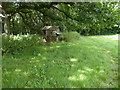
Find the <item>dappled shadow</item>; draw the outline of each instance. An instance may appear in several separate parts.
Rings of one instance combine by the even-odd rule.
[[[71,67],[72,65],[72,67],[69,71],[68,83],[69,81],[70,83],[73,88],[92,88],[90,87],[95,88],[101,88],[99,87],[103,88],[104,86],[104,88],[108,87],[106,88],[110,87],[114,87],[114,85],[115,85],[113,81],[111,81],[111,76],[109,75],[113,72],[109,71],[108,73],[105,71],[110,70],[103,65],[103,66],[98,65],[95,67],[91,65],[92,66],[87,66],[90,64],[84,64],[86,65],[77,66],[80,64],[78,64],[79,62],[75,63],[72,63]],[[75,61],[78,59],[74,59]]]
[[[37,58],[37,56],[36,56],[32,58],[28,57],[30,58],[27,57],[26,59],[26,57],[18,59],[15,58],[11,60],[10,58],[9,61],[5,62],[3,62],[3,88],[18,88],[37,87],[36,85],[35,87],[34,81],[36,82],[37,80],[41,81],[42,84],[42,81],[45,71],[46,66],[44,62],[44,60],[48,59],[45,57]],[[10,64],[6,64],[8,63],[10,62]],[[42,87],[41,85],[40,87]]]
[[[111,51],[103,48],[96,45],[93,45],[89,43],[89,45],[84,45],[85,42],[76,42],[76,43],[71,42],[67,42],[63,43],[52,43],[39,46],[31,48],[27,48],[21,51],[22,52],[18,52],[14,55],[10,56],[4,56],[3,59],[3,87],[7,87],[7,88],[11,87],[18,88],[45,88],[89,88],[103,87],[101,88],[115,87],[116,81],[111,81],[113,78],[117,80],[117,77],[111,76],[111,66],[113,67],[111,63],[116,61],[111,58],[107,58],[107,56],[105,56],[112,52]],[[81,47],[81,43],[83,44]],[[117,84],[116,87],[118,87]]]
[[[11,64],[10,66],[4,66],[5,64],[5,62],[3,66],[3,79],[4,77],[3,83],[3,87],[42,87],[55,87],[70,88],[68,87],[75,88],[83,88],[105,87],[112,87],[111,81],[110,80],[106,80],[110,78],[109,75],[111,73],[106,74],[106,70],[108,70],[104,68],[99,65],[100,61],[95,65],[91,63],[95,61],[91,61],[91,62],[85,60],[81,60],[78,58],[71,57],[73,58],[71,58],[67,57],[63,59],[58,55],[57,58],[50,58],[53,57],[51,52],[51,55],[44,55],[45,53],[45,51],[43,55],[43,53],[36,53],[36,56],[29,56],[29,58],[27,58],[25,57],[15,61],[14,59],[10,60]],[[23,82],[22,83],[22,84],[19,83]],[[86,64],[89,63],[91,64]],[[7,71],[4,70],[6,69]],[[13,82],[16,81],[18,82]],[[23,60],[24,58],[24,62]],[[10,68],[12,69],[9,69]]]

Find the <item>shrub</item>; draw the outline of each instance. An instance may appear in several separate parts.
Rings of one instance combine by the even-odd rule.
[[[77,40],[81,39],[80,38],[80,34],[76,32],[71,31],[73,32],[69,32],[63,33],[60,37],[60,39],[66,41],[67,42]]]
[[[27,47],[33,46],[39,44],[43,43],[42,42],[42,38],[40,36],[36,35],[28,35],[30,34],[24,35],[19,35],[21,34],[16,35],[12,35],[2,34],[2,49],[3,53],[9,53],[7,52],[13,53],[14,51],[23,49]]]

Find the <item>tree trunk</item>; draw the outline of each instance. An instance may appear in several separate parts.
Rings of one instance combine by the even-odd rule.
[[[5,18],[4,25],[4,29],[5,33],[10,34],[10,17],[6,15]]]
[[[2,2],[2,9],[4,13],[5,17],[4,18],[4,32],[8,34],[10,33],[10,19],[11,17],[9,13],[8,15],[7,9],[8,3],[4,2]]]

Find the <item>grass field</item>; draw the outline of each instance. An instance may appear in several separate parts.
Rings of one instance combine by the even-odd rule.
[[[52,43],[48,43],[41,45],[37,45],[27,48],[24,49],[18,52],[17,50],[14,54],[7,54],[3,55],[2,66],[2,71],[2,79],[2,84],[3,88],[118,88],[118,39],[117,35],[110,35],[106,36],[81,36],[81,37],[79,41],[65,42]]]

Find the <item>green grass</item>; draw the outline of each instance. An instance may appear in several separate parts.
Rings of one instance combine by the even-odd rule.
[[[25,49],[20,51],[16,51],[12,54],[8,53],[8,54],[3,55],[2,68],[3,68],[2,75],[3,80],[2,81],[3,88],[118,88],[118,69],[117,71],[118,65],[118,40],[113,40],[117,37],[108,38],[112,36],[80,36],[82,38],[78,41],[69,42],[49,43],[41,45],[36,45]],[[113,35],[113,36],[117,36],[118,35]]]

